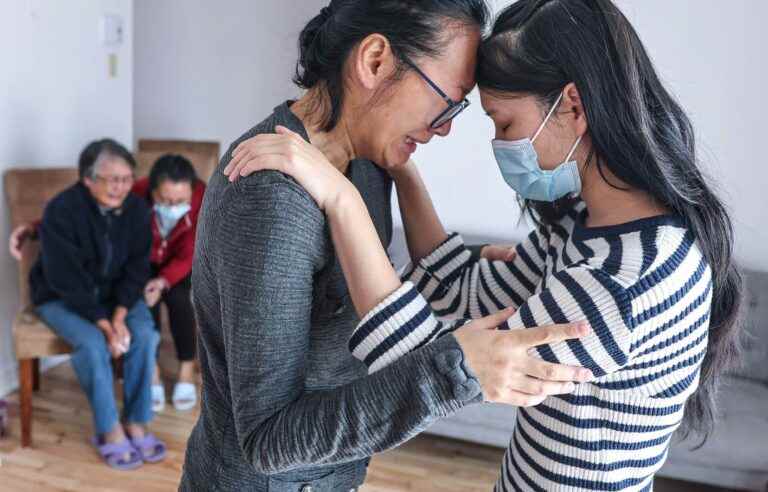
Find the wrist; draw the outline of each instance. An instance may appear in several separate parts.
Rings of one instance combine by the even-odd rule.
[[[360,192],[348,181],[340,187],[337,193],[332,196],[325,205],[326,214],[332,215],[348,209],[354,206],[362,200]]]
[[[170,284],[166,278],[162,276],[157,276],[156,281],[161,291],[165,291],[169,289],[170,288]]]
[[[389,169],[388,172],[397,186],[403,185],[410,181],[413,181],[414,177],[418,176],[416,165],[412,160],[410,160],[402,165]]]
[[[444,337],[433,345],[442,342],[441,349],[436,361],[437,370],[448,377],[452,384],[453,395],[465,404],[472,403],[478,403],[485,400],[482,384],[477,374],[471,366],[466,352],[456,337],[455,332]]]
[[[474,338],[471,328],[467,328],[467,325],[464,325],[451,334],[454,338],[462,353],[464,363],[473,375],[478,374],[472,369],[475,362]]]

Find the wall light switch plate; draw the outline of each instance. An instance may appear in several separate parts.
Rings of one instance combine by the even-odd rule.
[[[123,38],[123,20],[121,16],[117,15],[106,14],[101,17],[100,24],[100,35],[102,44],[106,46],[116,46],[122,44]]]

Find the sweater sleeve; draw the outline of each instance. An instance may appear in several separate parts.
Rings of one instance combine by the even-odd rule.
[[[244,457],[259,473],[274,474],[311,466],[350,462],[396,446],[415,436],[436,420],[470,403],[483,400],[479,384],[463,363],[463,353],[454,337],[444,337],[439,342],[407,355],[384,371],[333,389],[310,391],[304,389],[309,354],[314,274],[324,265],[322,253],[326,239],[323,215],[306,192],[291,181],[256,185],[258,174],[238,182],[224,197],[215,235],[224,239],[214,261],[221,299],[224,347],[236,435]]]
[[[536,349],[539,357],[550,362],[584,367],[590,369],[596,378],[615,372],[626,365],[630,357],[630,349],[633,339],[633,325],[631,319],[631,303],[625,289],[602,271],[584,265],[564,269],[547,277],[546,288],[526,301],[506,323],[501,329],[517,329],[571,322],[587,321],[593,331],[581,339],[540,346]]]
[[[442,318],[481,318],[505,308],[520,306],[533,293],[543,274],[545,259],[545,237],[535,230],[516,249],[516,257],[511,262],[491,261],[475,257],[458,234],[452,235],[429,255],[421,259],[413,270],[408,273],[403,280],[411,281],[430,304],[436,315]]]
[[[529,297],[499,329],[517,329],[571,322],[588,321],[592,329],[592,333],[581,339],[536,347],[538,356],[550,362],[580,366],[590,369],[596,377],[617,371],[628,362],[632,338],[631,321],[631,305],[625,290],[604,273],[584,266],[578,266],[558,272],[548,277],[545,290]],[[350,349],[355,357],[363,361],[374,372],[389,365],[410,352],[432,342],[462,326],[466,321],[441,322],[437,320],[424,299],[409,281],[365,316],[350,338]]]
[[[62,201],[54,200],[46,208],[43,219],[38,228],[41,244],[41,261],[47,283],[64,303],[82,317],[92,322],[109,318],[110,314],[98,301],[96,283],[86,269],[72,219],[73,215]]]

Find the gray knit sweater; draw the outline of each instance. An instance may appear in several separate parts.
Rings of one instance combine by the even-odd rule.
[[[322,212],[304,189],[291,179],[277,172],[256,173],[231,185],[221,172],[238,142],[261,133],[271,133],[279,123],[308,138],[305,128],[286,103],[276,108],[274,114],[233,143],[210,182],[200,216],[192,278],[195,310],[200,330],[199,352],[203,381],[201,414],[189,440],[180,491],[299,491],[308,484],[314,492],[349,490],[363,483],[370,455],[402,444],[429,426],[432,422],[482,398],[479,383],[463,363],[463,352],[451,335],[410,354],[373,375],[367,375],[366,366],[348,352],[347,341],[358,321]],[[346,175],[360,190],[385,247],[391,240],[390,178],[370,161],[353,160]]]

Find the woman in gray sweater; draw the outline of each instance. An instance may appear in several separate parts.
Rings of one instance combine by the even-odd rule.
[[[384,247],[390,243],[392,228],[390,204],[392,182],[386,170],[406,162],[418,144],[449,133],[452,119],[469,103],[464,98],[474,83],[475,53],[489,14],[483,0],[419,1],[334,1],[302,31],[296,82],[308,91],[300,100],[279,105],[271,116],[234,142],[209,184],[199,222],[193,278],[194,303],[200,331],[200,359],[203,378],[202,412],[188,443],[181,490],[354,491],[364,480],[370,455],[405,443],[436,420],[472,403],[491,401],[517,405],[537,404],[547,395],[572,391],[572,382],[589,378],[587,370],[549,364],[526,355],[529,348],[539,344],[584,336],[583,327],[574,324],[503,333],[490,330],[511,315],[508,309],[472,323],[461,336],[445,336],[372,375],[348,352],[347,343],[360,315],[382,299],[354,299],[354,306],[321,208],[295,180],[274,171],[259,173],[231,182],[220,172],[243,156],[232,154],[239,143],[258,134],[271,134],[280,124],[320,148],[360,191]]]

